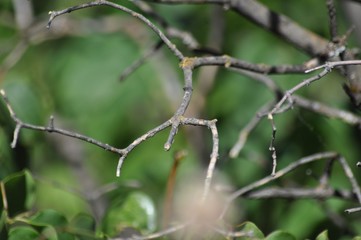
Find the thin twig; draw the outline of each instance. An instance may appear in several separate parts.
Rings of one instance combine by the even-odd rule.
[[[209,193],[215,168],[219,153],[219,142],[218,131],[216,125],[216,121],[218,120],[204,120],[192,118],[183,118],[181,121],[182,124],[200,126],[205,126],[211,130],[213,143],[212,152],[210,156],[210,159],[209,164],[207,170],[204,186],[204,188],[201,200],[203,202],[205,201]]]
[[[326,3],[328,11],[329,21],[329,25],[331,40],[332,42],[336,43],[338,39],[337,40],[338,36],[337,30],[338,31],[337,25],[336,10],[335,6],[334,5],[334,1],[332,0],[326,0]]]
[[[297,168],[302,165],[303,165],[316,161],[324,159],[337,158],[338,154],[334,152],[322,152],[324,153],[319,153],[311,155],[307,157],[302,158],[290,164],[286,167],[276,172],[273,176],[271,175],[265,177],[246,186],[236,191],[229,196],[223,210],[221,216],[220,214],[220,218],[223,218],[231,203],[232,202],[237,198],[257,188],[277,179],[283,176]]]
[[[330,118],[337,119],[338,119],[348,124],[355,126],[361,126],[361,117],[352,113],[339,109],[331,107],[317,101],[307,99],[297,95],[293,95],[292,97],[294,105],[295,105],[308,110]]]
[[[352,192],[347,190],[338,190],[330,188],[322,188],[318,187],[314,188],[292,188],[284,187],[286,188],[272,187],[268,187],[270,188],[262,189],[258,190],[247,193],[243,195],[245,198],[254,199],[270,199],[274,198],[295,199],[307,198],[316,199],[327,199],[335,197],[340,198],[344,200],[356,200]]]
[[[349,214],[357,212],[360,212],[361,211],[361,207],[356,207],[358,208],[353,208],[345,210],[345,212]]]
[[[34,130],[39,131],[43,131],[51,133],[53,132],[56,133],[70,137],[82,140],[88,142],[104,149],[115,153],[122,154],[124,153],[124,150],[116,148],[107,144],[105,144],[90,137],[77,133],[76,133],[51,126],[45,127],[31,124],[25,123],[17,117],[11,106],[9,101],[4,90],[0,90],[1,95],[10,113],[11,118],[13,119],[16,124],[16,130],[15,128],[13,142],[11,143],[11,147],[15,148],[18,138],[19,133],[21,129],[21,128],[25,128]]]
[[[338,156],[338,161],[339,161],[344,171],[346,176],[349,180],[351,184],[352,188],[353,191],[356,196],[359,203],[361,204],[361,192],[360,187],[357,182],[354,176],[350,167],[344,157],[340,156],[339,158]]]
[[[193,72],[191,68],[187,65],[188,58],[185,58],[180,64],[183,69],[185,84],[184,89],[184,93],[182,101],[179,107],[174,115],[170,120],[172,124],[172,127],[170,131],[169,136],[165,144],[164,145],[164,149],[168,151],[170,148],[174,140],[174,138],[178,130],[179,125],[188,106],[190,102],[193,90],[192,76]]]
[[[252,118],[242,130],[240,131],[238,139],[236,143],[234,144],[229,153],[229,156],[232,158],[237,158],[240,152],[243,148],[247,140],[250,133],[252,132],[262,119],[262,118],[258,116],[258,113],[261,113],[270,109],[271,105],[271,104],[268,103],[261,107],[262,108],[258,111],[259,112],[252,117]]]
[[[70,7],[59,11],[50,11],[49,14],[50,16],[47,27],[50,28],[52,21],[57,17],[64,14],[70,13],[70,12],[91,7],[101,6],[102,5],[111,7],[120,10],[129,14],[145,23],[148,27],[152,29],[167,46],[179,60],[181,60],[185,57],[183,55],[171,41],[166,37],[162,31],[147,19],[147,18],[140,14],[130,9],[112,2],[111,2],[104,0],[97,0],[99,1],[95,1],[75,6]]]
[[[120,76],[119,79],[121,81],[125,80],[126,78],[134,72],[145,63],[145,61],[152,57],[163,45],[164,43],[161,41],[159,41],[142,55],[140,58],[135,61],[128,67],[124,70],[123,71]]]
[[[270,120],[272,127],[272,133],[270,145],[269,148],[270,153],[271,151],[272,161],[272,169],[271,176],[275,176],[276,172],[277,164],[277,155],[274,141],[275,143],[277,129],[275,124],[274,121],[272,114],[269,114],[268,117],[269,121]]]
[[[269,119],[270,114],[271,115],[278,114],[284,112],[293,106],[292,98],[292,94],[303,87],[309,85],[313,82],[320,79],[326,75],[331,71],[331,68],[325,68],[322,72],[314,76],[307,79],[306,79],[289,90],[285,92],[284,96],[282,98],[274,107],[270,112],[266,113],[263,114],[263,116],[267,115]],[[282,108],[283,103],[287,100],[289,100],[289,104],[286,106]]]
[[[352,65],[361,65],[361,60],[344,60],[346,61],[342,61],[326,62],[325,64],[309,69],[305,70],[305,73],[309,73],[313,71],[318,70],[323,68],[331,70],[332,69],[335,67],[339,66]]]
[[[273,66],[265,64],[256,64],[241,60],[225,55],[223,56],[197,57],[193,58],[193,67],[196,68],[202,66],[216,65],[217,66],[223,66],[227,68],[231,67],[233,68],[237,68],[254,72],[268,74],[273,74],[296,73],[302,73],[306,70],[306,66],[302,64],[303,65],[283,65]]]

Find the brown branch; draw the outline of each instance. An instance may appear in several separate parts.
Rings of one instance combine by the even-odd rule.
[[[179,165],[182,160],[187,156],[187,152],[183,150],[184,151],[176,151],[174,154],[173,159],[173,163],[168,176],[166,190],[165,197],[163,205],[162,227],[164,229],[168,226],[170,221],[172,210],[173,201],[175,184],[176,180],[177,171],[179,170]]]

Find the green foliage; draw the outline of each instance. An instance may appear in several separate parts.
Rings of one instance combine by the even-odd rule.
[[[167,69],[152,58],[124,81],[118,82],[120,74],[158,40],[152,31],[124,13],[105,7],[82,9],[54,20],[60,24],[62,18],[79,23],[72,34],[44,42],[40,39],[27,39],[30,45],[17,63],[6,72],[0,67],[0,86],[5,90],[18,117],[26,122],[47,126],[50,114],[55,114],[55,126],[64,127],[120,148],[128,146],[135,139],[166,120],[173,114],[176,94],[166,89],[175,82],[181,87],[184,82],[176,82],[181,75],[177,61],[164,46],[162,53],[173,68]],[[198,143],[189,143],[188,126],[180,128],[171,151],[164,152],[163,145],[168,136],[168,129],[138,146],[125,160],[120,178],[115,178],[115,168],[119,157],[86,143],[81,143],[82,165],[97,184],[116,183],[117,189],[106,193],[103,197],[109,202],[104,219],[97,219],[91,208],[91,193],[82,191],[74,169],[80,166],[68,161],[62,152],[67,147],[59,144],[48,134],[21,129],[18,143],[22,148],[13,149],[9,147],[15,125],[11,119],[5,106],[0,104],[0,162],[1,196],[0,239],[37,239],[82,240],[107,238],[130,230],[140,234],[150,234],[160,229],[162,205],[174,151],[185,148],[189,153],[178,169],[175,191],[191,176],[198,172],[204,165],[197,152]],[[264,103],[273,99],[274,95],[260,84],[227,69],[220,69],[213,87],[206,100],[206,106],[202,113],[206,119],[216,119],[220,138],[220,156],[217,164],[218,174],[236,189],[270,174],[271,157],[268,149],[271,133],[270,123],[264,119],[252,133],[238,159],[228,159],[228,152],[238,138],[239,131],[248,123]],[[281,200],[242,200],[235,213],[238,226],[234,231],[251,232],[251,236],[235,239],[303,239],[317,236],[317,240],[329,239],[333,230],[340,239],[343,232],[325,215],[325,206],[332,213],[341,215],[349,203],[331,200],[323,202],[312,200],[291,201]],[[354,129],[337,120],[326,119],[296,108],[275,118],[277,130],[276,148],[280,168],[310,153],[333,149],[345,156],[352,166],[360,157],[359,139],[354,136]],[[305,55],[279,39],[231,11],[225,10],[226,26],[222,51],[234,57],[254,63],[279,64],[299,64],[308,60]],[[155,5],[154,9],[173,26],[191,32],[203,46],[209,33],[209,14],[214,6],[192,5]],[[324,1],[261,1],[272,9],[283,13],[321,35],[328,37],[327,16]],[[333,74],[301,91],[301,93],[334,106],[345,108],[348,103],[346,95],[342,94],[340,76]],[[0,2],[1,19],[0,24],[0,61],[6,59],[23,35],[16,29],[12,3],[8,0]],[[309,166],[279,180],[271,185],[313,187],[317,182],[305,174],[308,167],[315,176],[322,175],[323,164]],[[49,10],[61,9],[73,5],[72,1],[33,1],[35,17],[45,19]],[[337,163],[330,184],[340,189],[349,189],[349,182]],[[304,75],[285,75],[274,77],[282,89],[288,89],[304,79]],[[109,25],[107,29],[97,29],[97,20],[106,22],[116,16],[116,26]],[[350,229],[357,234],[361,234],[358,221],[350,217]],[[29,170],[19,171],[21,162],[43,180],[34,180]],[[48,31],[44,28],[36,31],[47,36],[53,36],[51,31],[68,30],[55,28]],[[136,180],[137,189],[127,186],[128,180]],[[130,1],[120,3],[139,11]],[[342,29],[347,29],[344,19],[338,18]],[[197,69],[194,75],[195,87],[199,82]],[[205,155],[209,156],[210,144],[205,144]],[[184,46],[180,40],[172,39],[183,50]],[[107,30],[120,26],[115,32],[102,33]],[[90,32],[86,26],[91,26],[99,32]],[[304,14],[312,9],[316,14]],[[211,136],[203,133],[207,142]],[[153,23],[157,18],[148,16]],[[320,233],[319,229],[329,229]],[[193,94],[198,93],[196,86]]]
[[[268,240],[296,240],[296,237],[289,233],[284,231],[279,230],[274,232],[273,232],[266,237],[265,239]]]
[[[10,175],[2,181],[1,190],[2,193],[1,198],[1,211],[5,211],[9,217],[13,217],[20,213],[26,212],[26,211],[30,210],[34,203],[35,197],[35,186],[34,181],[31,175],[28,171],[24,170],[24,171]]]
[[[30,240],[37,239],[41,236],[40,235],[34,228],[26,226],[21,226],[23,227],[15,227],[10,230],[8,239],[11,240]]]
[[[245,233],[249,233],[249,236],[241,237],[237,239],[241,240],[247,240],[258,239],[262,239],[264,238],[264,234],[262,232],[254,223],[250,222],[244,222],[246,223],[242,223],[238,228],[237,226],[237,231],[241,231]]]
[[[143,193],[139,192],[134,192],[129,194],[124,201],[118,202],[109,208],[103,224],[103,232],[110,236],[114,236],[123,230],[130,227],[138,230],[144,233],[154,232],[157,223],[156,210],[154,204],[148,196]]]
[[[328,231],[326,230],[324,231],[317,236],[316,239],[317,240],[329,240],[328,233]]]

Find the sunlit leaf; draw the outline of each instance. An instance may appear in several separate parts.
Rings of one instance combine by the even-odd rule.
[[[325,230],[317,236],[316,240],[328,240],[329,239],[328,234],[328,230]]]
[[[238,238],[236,239],[243,240],[260,239],[264,238],[264,234],[262,232],[254,223],[248,221],[244,223],[237,227],[236,231],[239,231],[243,232],[249,236],[247,236]]]
[[[279,230],[277,231],[276,231],[268,235],[265,239],[268,240],[296,240],[295,236],[293,236],[293,235],[289,233],[284,231]]]

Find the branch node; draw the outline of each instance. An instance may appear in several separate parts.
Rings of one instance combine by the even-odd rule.
[[[196,59],[197,58],[189,57],[184,57],[180,63],[179,62],[179,67],[183,69],[187,68],[192,69],[194,65],[194,63]]]
[[[54,128],[54,117],[52,114],[49,119],[48,131],[49,133],[53,132]]]

